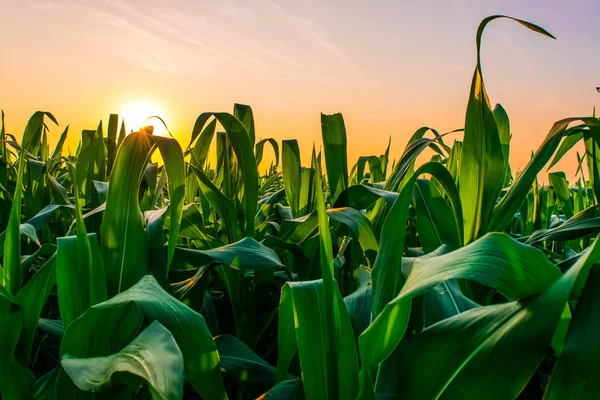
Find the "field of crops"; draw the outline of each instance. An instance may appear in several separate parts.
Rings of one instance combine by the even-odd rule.
[[[311,160],[301,160],[298,141],[258,140],[251,107],[236,104],[232,113],[206,113],[199,115],[187,146],[146,129],[127,135],[116,114],[95,130],[83,131],[76,155],[65,155],[66,129],[52,152],[48,145],[49,131],[57,122],[49,112],[34,112],[20,140],[5,130],[2,113],[0,164],[1,283],[0,288],[0,397],[7,400],[36,399],[326,399],[532,399],[596,398],[600,392],[600,273],[595,236],[600,227],[600,120],[594,117],[570,118],[556,122],[525,168],[515,175],[508,164],[511,132],[507,114],[499,104],[491,109],[478,60],[481,35],[491,16],[483,21],[477,33],[477,60],[463,130],[452,144],[433,128],[422,127],[410,138],[401,157],[392,161],[387,151],[349,161],[343,115],[322,115],[322,152],[313,150]],[[575,182],[568,182],[564,173],[546,173],[579,142],[585,142]],[[265,175],[260,174],[258,165],[271,148],[276,157]],[[542,35],[551,36],[546,30],[524,21],[513,20]],[[548,184],[538,184],[538,174],[548,174]],[[153,153],[160,154],[161,164],[151,162]],[[436,155],[423,160],[426,148]]]

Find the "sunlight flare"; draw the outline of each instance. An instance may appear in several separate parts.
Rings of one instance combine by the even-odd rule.
[[[168,136],[168,132],[162,122],[157,118],[150,118],[156,116],[157,116],[167,122],[166,118],[168,117],[164,109],[157,104],[147,101],[134,101],[126,104],[122,109],[121,113],[128,133],[138,131],[145,126],[152,126],[154,129],[154,135]]]

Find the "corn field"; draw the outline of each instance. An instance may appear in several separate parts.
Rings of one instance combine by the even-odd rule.
[[[322,146],[313,147],[311,160],[301,160],[298,140],[258,139],[251,107],[237,103],[232,113],[203,113],[197,118],[187,147],[170,137],[156,136],[149,127],[128,135],[115,114],[95,130],[84,130],[75,155],[66,155],[62,148],[70,131],[64,130],[52,152],[47,140],[58,121],[48,112],[34,112],[20,140],[2,128],[0,135],[0,204],[1,248],[0,289],[0,394],[2,399],[355,399],[580,399],[598,397],[600,344],[600,249],[595,249],[600,225],[600,121],[596,116],[564,119],[555,123],[525,168],[515,175],[508,164],[511,133],[508,115],[501,105],[491,106],[484,84],[479,54],[484,27],[499,16],[485,18],[476,33],[477,57],[463,128],[453,132],[462,139],[452,142],[433,128],[417,129],[397,161],[390,160],[389,147],[380,155],[366,155],[349,164],[343,115],[322,115]],[[581,141],[584,146],[574,184],[562,172],[546,172]],[[265,150],[276,154],[266,174],[258,172]],[[552,37],[546,30],[529,22],[509,18],[536,33]],[[538,175],[547,173],[547,184],[538,183]],[[155,152],[163,162],[151,162]]]

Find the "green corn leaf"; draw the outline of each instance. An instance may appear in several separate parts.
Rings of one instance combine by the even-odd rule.
[[[347,312],[337,323],[331,320],[325,304],[323,279],[318,281],[290,282],[283,287],[280,303],[278,344],[279,352],[277,374],[279,383],[285,379],[289,365],[298,350],[302,374],[303,387],[307,397],[324,399],[335,398],[354,398],[356,394],[356,383],[357,365],[353,331]],[[345,310],[345,305],[337,289],[336,291],[339,310]],[[339,327],[332,331],[332,322]],[[335,343],[331,343],[329,338],[336,338]]]
[[[118,119],[118,114],[110,114],[108,123],[107,132],[106,146],[107,152],[107,176],[110,176],[116,158],[117,148],[117,141]]]
[[[426,328],[438,322],[480,306],[465,296],[460,289],[458,281],[454,280],[449,280],[438,285],[426,292],[423,296],[423,326]]]
[[[316,169],[315,178],[315,186],[317,200],[320,246],[320,262],[323,279],[315,281],[287,283],[282,290],[279,315],[278,355],[277,381],[281,382],[284,378],[294,355],[298,351],[301,365],[304,390],[308,398],[334,399],[339,398],[355,398],[357,391],[358,363],[356,355],[356,348],[349,315],[334,278],[334,272],[331,237],[321,183],[320,163],[313,151],[313,165]]]
[[[51,156],[52,159],[56,159],[60,157],[63,152],[64,142],[65,144],[66,138],[67,140],[69,126],[67,125],[64,130],[61,134],[53,152]]]
[[[121,349],[135,338],[144,316],[150,321],[158,321],[172,334],[183,356],[186,378],[198,393],[205,399],[226,399],[219,363],[219,359],[216,347],[203,317],[166,293],[151,275],[143,277],[136,285],[108,300],[92,307],[66,329],[61,346],[61,357],[66,354],[79,358],[103,357],[114,353],[114,349]],[[73,388],[63,383],[64,379],[59,378],[58,395],[72,393]]]
[[[183,398],[184,369],[183,356],[172,334],[158,322],[154,321],[128,345],[117,353],[108,356],[89,358],[79,358],[66,354],[61,358],[61,363],[65,371],[77,386],[84,391],[99,391],[110,386],[115,374],[124,372],[141,377],[148,383],[153,400],[175,400]]]
[[[327,210],[327,215],[332,219],[347,226],[351,231],[353,237],[357,238],[363,251],[374,258],[379,249],[378,240],[377,235],[372,225],[366,216],[356,209],[348,207]]]
[[[415,186],[415,192],[417,219],[417,229],[421,245],[426,253],[435,250],[444,243],[454,249],[462,247],[462,209],[459,196],[453,180],[450,174],[444,174],[447,181],[445,187],[450,188],[449,192],[455,206],[454,211],[450,206],[447,201],[443,198],[432,182],[428,180],[418,179]]]
[[[88,234],[84,232],[75,236],[62,237],[57,240],[56,271],[58,298],[62,319],[66,328],[92,306],[106,300],[107,296],[104,266],[96,234]]]
[[[548,174],[549,180],[553,188],[561,207],[561,209],[567,218],[572,218],[574,213],[573,208],[571,202],[571,198],[567,180],[565,174],[561,172],[557,172]]]
[[[153,136],[152,138],[158,149],[164,162],[167,173],[169,196],[169,230],[167,260],[167,269],[169,269],[177,243],[177,238],[179,234],[183,210],[185,194],[185,171],[183,154],[179,143],[174,139],[158,136]]]
[[[297,140],[293,139],[294,140],[282,140],[282,173],[285,191],[287,200],[294,216],[299,217],[304,214],[300,214],[300,197],[302,177],[302,170],[300,158],[300,154]]]
[[[509,18],[539,33],[553,37],[543,29],[525,21],[503,16],[492,16],[483,20],[479,26],[476,39],[477,45],[477,63],[472,82],[471,91],[467,107],[465,123],[465,130],[460,167],[460,195],[463,208],[465,231],[464,236],[465,244],[481,236],[487,232],[497,198],[504,183],[505,169],[503,142],[508,142],[504,136],[508,132],[503,132],[503,139],[501,139],[485,88],[481,67],[480,54],[481,40],[484,29],[490,21],[499,18]],[[503,131],[506,130],[504,120],[498,115],[502,123]]]
[[[391,207],[398,196],[398,193],[380,189],[364,185],[352,185],[347,190],[347,195],[350,207],[357,209],[367,209],[376,202],[379,198],[383,198],[387,204],[387,205]]]
[[[164,216],[168,208],[148,211],[144,212],[144,219],[145,231],[148,243],[149,260],[148,267],[149,273],[155,277],[162,287],[168,290],[169,283],[166,252],[167,248],[164,247],[165,238],[163,226],[164,224]]]
[[[510,127],[510,123],[508,115],[504,108],[498,103],[494,108],[493,112],[494,120],[495,120],[502,149],[504,160],[504,166],[505,174],[503,182],[503,186],[509,185],[510,181],[510,140],[511,136]]]
[[[240,384],[245,384],[260,388],[270,388],[276,380],[276,368],[271,365],[261,358],[241,341],[233,336],[229,335],[221,335],[214,338],[219,354],[221,366],[225,375],[230,377]],[[286,379],[295,379],[289,374]]]
[[[404,360],[400,367],[399,375],[404,394],[412,398],[463,398],[467,396],[485,397],[495,399],[516,398],[547,353],[556,328],[568,300],[578,298],[585,283],[590,269],[600,256],[600,252],[593,246],[585,257],[581,258],[567,273],[551,284],[540,294],[529,299],[473,309],[434,325],[419,335],[403,350]],[[488,370],[490,360],[494,360],[494,374],[490,375]],[[444,368],[425,368],[443,361]],[[467,385],[476,378],[477,385]],[[515,359],[520,367],[515,368]]]
[[[346,138],[346,131],[344,121],[342,115],[338,113],[330,115],[321,114],[321,122],[322,136],[324,148],[328,182],[330,187],[331,204],[336,203],[339,196],[343,194],[348,185],[347,139]],[[340,204],[347,205],[347,201],[342,199]]]
[[[550,378],[544,398],[546,400],[553,400],[567,398],[594,398],[600,387],[594,372],[597,368],[598,358],[600,354],[600,348],[598,339],[600,332],[597,316],[600,309],[600,298],[597,290],[600,284],[600,273],[597,265],[590,270],[585,286],[577,304],[569,329],[564,348]]]
[[[554,157],[547,168],[548,170],[557,164],[567,152],[575,146],[579,142],[583,139],[583,130],[581,126],[577,126],[566,129],[568,130],[565,133],[565,138],[560,145]]]
[[[375,317],[380,313],[387,303],[393,299],[400,291],[403,280],[400,271],[404,249],[404,241],[406,234],[406,221],[408,217],[408,210],[414,183],[420,174],[428,173],[439,178],[440,183],[449,185],[451,180],[447,179],[448,171],[439,163],[430,162],[419,168],[407,183],[394,203],[384,223],[380,241],[380,249],[373,270],[373,316]],[[451,193],[453,186],[447,186],[446,191]],[[459,207],[457,202],[455,209]]]
[[[154,147],[158,148],[164,161],[169,183],[169,240],[167,257],[167,269],[174,253],[182,216],[185,193],[185,181],[183,155],[178,143],[173,139],[140,133],[133,133],[124,140],[118,153],[109,184],[106,206],[101,228],[103,250],[105,261],[108,290],[110,294],[119,293],[137,282],[148,270],[148,245],[143,224],[140,206],[138,202],[138,193],[143,174]]]
[[[300,188],[298,204],[299,211],[298,212],[299,215],[305,215],[311,212],[315,209],[316,199],[316,194],[314,190],[314,180],[315,170],[312,168],[303,168],[302,171],[300,181]]]
[[[256,214],[258,201],[258,176],[253,148],[254,139],[247,130],[244,124],[235,117],[227,113],[202,113],[196,121],[196,125],[202,127],[205,125],[209,118],[214,117],[224,128],[232,148],[237,158],[244,189],[238,192],[237,196],[243,208],[244,218],[245,222],[242,231],[246,236],[254,236],[254,219]],[[190,144],[194,143],[201,129],[194,130]],[[248,120],[245,116],[251,110],[242,116],[247,122]]]
[[[600,127],[600,121],[596,118],[568,118],[556,122],[533,157],[522,172],[517,175],[513,183],[507,192],[497,204],[494,209],[494,214],[489,226],[489,231],[502,231],[509,223],[518,209],[526,198],[538,173],[550,159],[559,145],[567,130],[568,125],[575,121],[583,121],[586,125]]]
[[[22,309],[10,298],[8,294],[0,290],[0,320],[1,324],[0,335],[0,369],[2,372],[0,375],[0,394],[4,399],[26,400],[31,399],[32,391],[35,380],[33,373],[26,368],[15,359],[15,352],[22,330]]]
[[[264,393],[264,394],[257,398],[257,400],[304,400],[305,398],[302,381],[298,379],[293,379],[280,382],[274,386],[268,391]]]
[[[386,359],[400,341],[406,329],[408,318],[406,308],[410,306],[410,299],[446,281],[459,278],[473,280],[487,286],[493,287],[509,299],[522,298],[538,293],[546,289],[560,278],[560,272],[544,255],[540,250],[520,243],[504,234],[489,234],[463,248],[447,254],[415,262],[409,276],[397,297],[388,303],[369,327],[359,338],[359,343],[363,365],[374,366]]]
[[[192,137],[199,136],[198,140],[195,144],[190,153],[191,154],[190,163],[200,169],[202,169],[205,163],[211,143],[215,133],[217,120],[213,119],[210,123],[205,126],[200,126],[198,125],[204,121],[200,120],[197,120],[192,133]],[[200,132],[203,127],[204,129]]]
[[[357,337],[367,328],[371,321],[372,293],[371,271],[364,266],[360,266],[358,273],[358,287],[355,291],[344,298],[345,303],[353,326],[355,337]]]
[[[19,340],[16,354],[23,365],[27,365],[29,361],[32,347],[36,330],[40,316],[52,289],[56,281],[56,257],[53,255],[33,276],[14,298],[14,302],[18,304],[21,308],[22,318],[22,331]]]
[[[239,104],[236,103],[234,106],[234,117],[241,121],[245,128],[248,133],[252,147],[255,143],[255,126],[252,109],[249,105]]]
[[[23,187],[23,178],[26,161],[22,153],[19,161],[19,165],[16,186],[14,194],[4,242],[4,268],[2,276],[3,279],[2,284],[9,294],[13,296],[17,294],[21,286],[21,211]]]
[[[30,118],[25,129],[21,142],[23,149],[34,156],[38,156],[42,146],[42,137],[45,124],[43,119],[46,117],[58,126],[58,123],[52,114],[48,112],[36,111]]]
[[[248,271],[257,270],[282,266],[281,262],[275,251],[265,246],[251,237],[247,237],[239,241],[225,246],[212,249],[203,250],[197,249],[176,248],[175,257],[176,260],[185,261],[193,265],[204,266],[214,262],[226,265],[239,270]]]
[[[592,125],[588,125],[589,131],[583,131],[584,142],[585,140],[586,159],[588,174],[589,186],[592,188],[596,202],[600,201],[600,142],[598,138],[600,134],[600,127],[598,124]]]
[[[106,205],[101,227],[102,247],[106,272],[106,280],[109,295],[113,295],[129,288],[143,276],[147,273],[148,258],[147,241],[145,236],[141,212],[138,201],[138,193],[140,184],[153,144],[151,137],[143,133],[134,133],[127,136],[123,141],[117,155],[110,179]]]
[[[202,171],[192,165],[189,166],[198,179],[202,193],[206,199],[217,213],[221,219],[222,224],[224,225],[230,242],[234,242],[240,240],[242,236],[242,230],[238,221],[234,203],[219,190]]]
[[[533,244],[545,241],[565,241],[577,239],[594,232],[596,229],[600,228],[600,205],[596,205],[588,208],[576,214],[568,220],[554,228],[537,230],[530,235],[526,240],[526,244]]]
[[[263,157],[264,146],[267,142],[272,146],[275,156],[275,168],[279,167],[279,146],[276,140],[272,138],[266,138],[268,139],[263,139],[256,143],[255,148],[255,155],[257,166],[259,165]]]

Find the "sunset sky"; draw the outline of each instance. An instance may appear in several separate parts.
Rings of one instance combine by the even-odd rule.
[[[70,125],[69,147],[74,151],[82,129],[92,129],[111,112],[130,115],[160,114],[178,139],[186,146],[195,118],[203,111],[231,111],[235,102],[250,104],[255,112],[258,138],[299,138],[305,165],[313,142],[320,146],[320,113],[342,112],[346,122],[351,163],[360,155],[382,154],[391,134],[393,156],[398,157],[413,131],[426,125],[443,132],[462,127],[475,58],[475,32],[481,19],[497,12],[533,21],[554,34],[558,40],[547,39],[505,19],[491,23],[483,39],[483,73],[492,104],[501,103],[510,115],[513,135],[511,161],[514,170],[523,167],[555,121],[564,117],[590,115],[594,106],[600,106],[600,94],[594,88],[600,85],[600,4],[599,0],[555,1],[401,1],[263,1],[201,0],[138,1],[0,0],[0,108],[5,111],[7,130],[19,138],[29,116],[38,109],[52,112],[62,127],[51,127],[53,145],[65,125]],[[572,177],[576,157],[574,153],[559,167]]]

